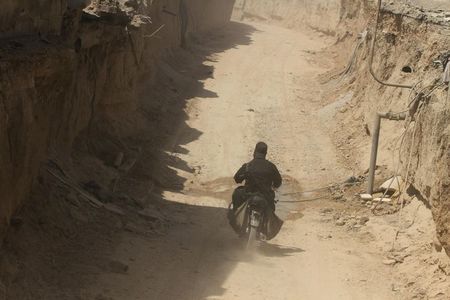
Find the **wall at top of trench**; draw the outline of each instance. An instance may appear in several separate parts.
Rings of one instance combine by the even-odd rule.
[[[376,0],[237,0],[234,10],[234,19],[250,19],[267,22],[290,28],[308,27],[313,29],[330,35],[334,35],[339,31],[351,29],[344,25],[349,22],[355,22],[368,23],[366,17],[368,13],[373,15],[377,2]],[[382,5],[393,3],[398,7],[402,7],[403,13],[407,14],[406,11],[421,8],[428,10],[450,10],[450,2],[446,0],[399,0],[394,2],[383,0]]]
[[[304,26],[308,26],[327,33],[333,33],[340,19],[340,13],[341,5],[340,1],[334,0],[320,0],[316,1],[294,0],[237,0],[234,10],[234,18],[238,19],[245,18],[274,23],[289,28],[296,28]]]

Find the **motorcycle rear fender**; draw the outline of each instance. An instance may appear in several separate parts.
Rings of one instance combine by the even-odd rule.
[[[268,203],[264,196],[263,196],[260,194],[255,194],[251,196],[250,197],[248,201],[249,208],[255,210],[262,212],[266,207]]]

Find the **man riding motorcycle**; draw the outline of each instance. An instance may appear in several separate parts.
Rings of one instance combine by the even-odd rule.
[[[250,222],[248,217],[254,207],[256,198],[258,200],[258,206],[262,210],[258,213],[263,216],[262,225],[258,230],[263,235],[265,240],[269,240],[276,236],[284,223],[275,214],[275,196],[274,189],[279,188],[282,183],[282,178],[276,166],[266,159],[267,149],[267,145],[260,141],[255,148],[253,160],[243,165],[237,172],[234,177],[235,181],[239,184],[245,181],[245,185],[235,189],[232,198],[232,207],[234,208],[229,210],[228,216],[230,224],[239,236],[245,236],[248,232]]]
[[[273,189],[279,188],[282,183],[282,178],[276,166],[266,159],[268,147],[263,141],[256,144],[254,152],[254,159],[248,163],[244,164],[237,172],[234,177],[234,180],[239,184],[245,180],[245,186],[241,186],[235,189],[232,197],[233,203],[233,209],[235,210],[243,204],[247,199],[249,194],[258,192],[262,194],[272,209],[272,211],[275,211],[275,194]]]

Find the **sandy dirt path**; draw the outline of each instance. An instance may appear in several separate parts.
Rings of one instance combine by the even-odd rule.
[[[225,215],[232,187],[230,178],[241,164],[250,159],[255,142],[263,140],[269,144],[269,158],[277,164],[287,181],[285,190],[311,189],[344,179],[351,174],[338,163],[337,154],[328,134],[325,120],[316,113],[322,106],[320,87],[316,77],[331,67],[332,60],[314,54],[332,41],[322,37],[265,25],[236,23],[200,43],[202,48],[214,47],[228,39],[239,39],[239,28],[252,28],[248,42],[214,55],[208,62],[214,69],[213,77],[204,81],[204,89],[210,92],[207,97],[198,97],[190,100],[188,125],[202,134],[196,140],[183,144],[183,151],[174,154],[196,170],[194,175],[178,170],[180,175],[189,178],[184,193],[165,192],[164,198],[170,201],[187,204],[178,208],[178,223],[164,236],[144,237],[123,233],[122,243],[116,249],[113,259],[127,262],[129,269],[127,274],[101,274],[91,288],[104,295],[104,299],[126,300],[149,299],[395,299],[380,255],[361,241],[353,239],[332,222],[326,222],[319,211],[332,202],[327,200],[279,207],[284,218],[288,212],[295,215],[288,220],[279,236],[250,255],[242,250],[242,244],[229,228]],[[185,138],[189,131],[179,131],[178,140]]]

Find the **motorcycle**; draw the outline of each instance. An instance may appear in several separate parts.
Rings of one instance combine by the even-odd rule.
[[[248,220],[246,229],[247,237],[247,249],[251,249],[255,245],[256,241],[266,239],[263,233],[263,228],[265,221],[265,213],[267,206],[267,202],[265,198],[260,194],[253,194],[248,200],[248,204],[247,211],[248,215],[247,220]]]
[[[250,248],[254,246],[258,240],[265,241],[273,239],[278,233],[283,225],[283,221],[278,218],[263,195],[259,193],[249,194],[247,200],[238,207],[234,208],[231,202],[229,206],[227,215],[230,225],[240,238],[245,239],[247,243],[247,248]]]

